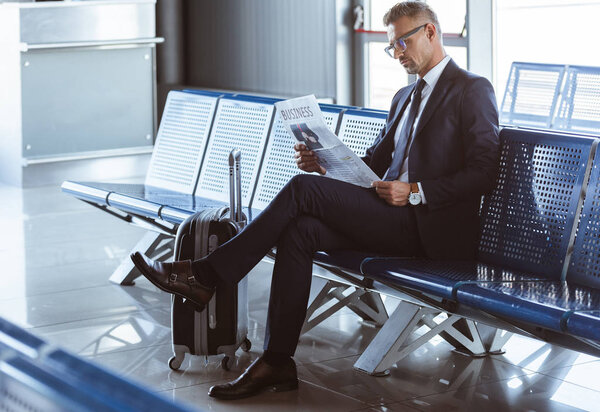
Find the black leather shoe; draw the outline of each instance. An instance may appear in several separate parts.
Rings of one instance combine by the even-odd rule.
[[[195,309],[201,311],[210,300],[214,293],[214,289],[204,286],[196,281],[192,272],[192,268],[190,260],[167,263],[153,261],[139,252],[131,253],[131,258],[134,264],[147,279],[160,289],[170,293],[178,295],[192,302]]]
[[[248,367],[244,373],[234,381],[224,384],[211,387],[208,393],[210,397],[226,400],[238,399],[252,396],[266,390],[281,391],[293,390],[298,388],[298,382],[295,362],[290,358],[288,363],[280,367],[272,367],[260,357]]]

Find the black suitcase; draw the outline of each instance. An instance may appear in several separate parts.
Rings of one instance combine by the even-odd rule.
[[[172,342],[174,355],[169,361],[169,368],[176,370],[181,366],[186,353],[205,356],[226,354],[221,363],[224,369],[229,369],[235,360],[235,353],[240,346],[244,351],[250,350],[251,344],[247,338],[248,320],[247,277],[234,286],[224,282],[217,284],[215,294],[204,310],[196,311],[194,305],[186,303],[182,297],[174,295],[172,301]],[[240,153],[235,149],[229,156],[231,206],[217,209],[211,209],[199,212],[187,218],[179,227],[175,238],[174,260],[198,259],[210,253],[218,246],[232,238],[243,228],[246,219],[241,210],[241,190]]]

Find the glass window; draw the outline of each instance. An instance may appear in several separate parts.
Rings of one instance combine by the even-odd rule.
[[[438,16],[440,23],[443,32],[457,34],[462,32],[465,23],[466,9],[466,0],[428,0],[427,3],[431,6]],[[372,0],[370,3],[370,24],[371,30],[386,31],[382,21],[384,14],[394,5],[400,0]]]
[[[369,67],[369,86],[368,101],[367,105],[372,108],[389,110],[392,98],[398,90],[408,84],[408,75],[403,67],[400,65],[398,60],[392,59],[384,52],[384,48],[389,44],[378,42],[370,42],[368,45]]]
[[[467,56],[467,47],[456,47],[444,46],[445,49],[448,55],[450,55],[455,62],[456,62],[458,66],[464,69],[468,69]]]
[[[596,52],[596,44],[598,17],[600,13],[600,0],[579,0],[573,3],[556,0],[503,0],[497,2],[496,15],[496,38],[502,40],[496,42],[495,56],[496,68],[495,84],[498,98],[502,98],[509,74],[511,63],[515,61],[577,65],[600,66],[600,53]]]
[[[466,0],[428,0],[427,2],[433,9],[436,13],[440,22],[441,28],[444,33],[461,34],[465,25],[466,7]]]

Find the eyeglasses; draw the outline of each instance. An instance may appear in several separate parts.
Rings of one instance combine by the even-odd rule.
[[[387,46],[384,50],[391,58],[395,58],[395,54],[394,50],[395,50],[401,53],[405,51],[408,48],[404,40],[413,35],[430,23],[426,23],[414,29],[402,36],[395,40],[392,45]]]

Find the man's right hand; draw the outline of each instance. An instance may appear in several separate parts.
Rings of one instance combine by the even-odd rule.
[[[327,170],[318,163],[318,156],[314,152],[309,150],[306,145],[301,143],[297,143],[294,147],[295,152],[295,157],[298,168],[306,172],[317,172],[324,176]]]

